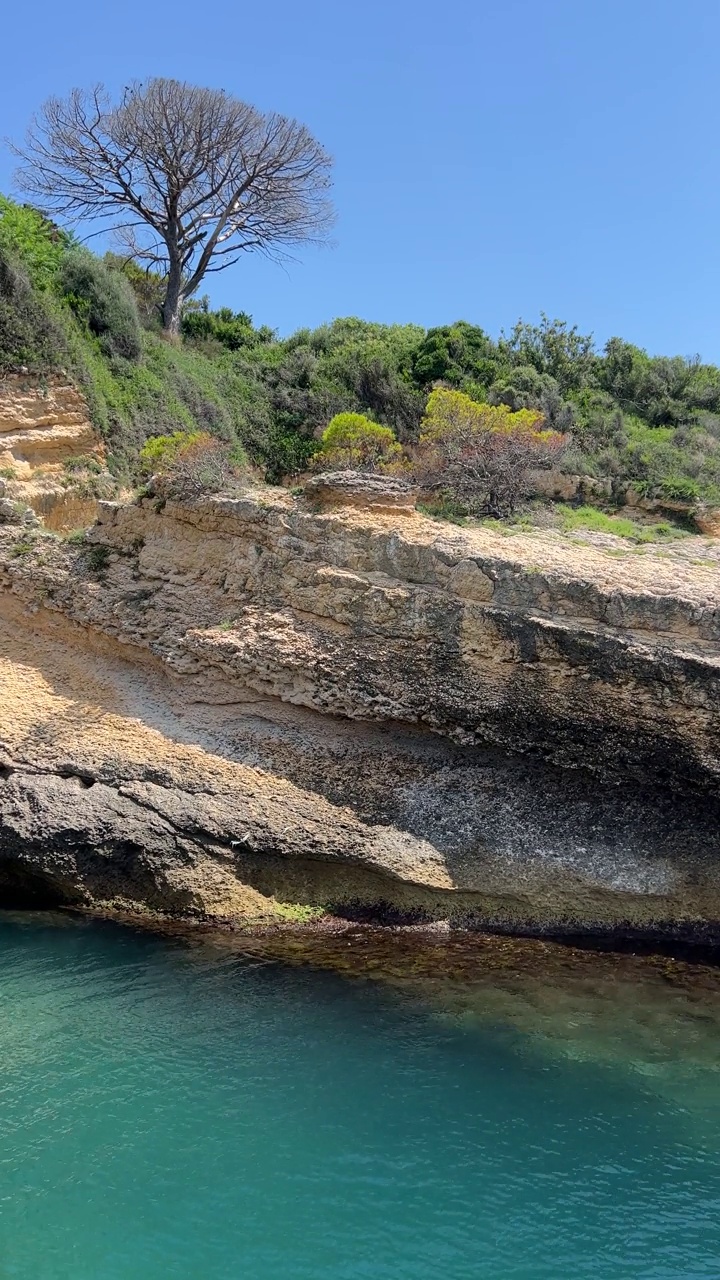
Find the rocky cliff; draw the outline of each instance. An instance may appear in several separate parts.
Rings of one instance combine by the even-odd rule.
[[[45,376],[5,373],[0,380],[0,483],[7,499],[29,507],[39,515],[47,527],[58,530],[77,528],[94,520],[98,505],[92,494],[82,491],[82,486],[69,484],[64,465],[71,459],[95,460],[98,466],[104,462],[104,450],[90,419],[89,409],[81,393],[63,375],[51,374]]]
[[[692,537],[663,549],[623,548],[617,540],[453,527],[418,516],[393,488],[359,495],[321,484],[299,499],[273,489],[182,505],[151,498],[127,506],[105,503],[84,547],[7,526],[0,533],[0,879],[6,898],[32,896],[108,908],[241,920],[311,914],[316,910],[391,918],[444,920],[518,930],[720,937],[720,862],[717,833],[720,778],[720,558],[715,542]]]
[[[67,457],[91,452],[99,448],[97,436],[89,418],[88,408],[82,396],[67,379],[59,375],[48,375],[44,380],[35,375],[4,374],[0,382],[0,467],[13,469],[20,478],[28,478],[38,468],[62,464]]]

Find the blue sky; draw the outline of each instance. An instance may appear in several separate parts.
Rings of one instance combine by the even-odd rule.
[[[720,5],[714,0],[462,0],[444,4],[395,0],[209,5],[173,0],[130,0],[103,6],[95,0],[37,0],[32,4],[10,4],[3,16],[4,67],[0,91],[0,135],[21,136],[31,114],[47,95],[102,80],[113,92],[132,79],[161,74],[224,89],[267,109],[275,109],[303,120],[335,156],[336,248],[308,251],[286,269],[252,258],[210,280],[212,303],[242,309],[284,333],[343,315],[432,326],[464,317],[493,333],[545,311],[595,333],[598,343],[617,333],[655,352],[693,354],[720,363],[720,151],[718,144]],[[11,190],[12,156],[0,151],[0,190]]]

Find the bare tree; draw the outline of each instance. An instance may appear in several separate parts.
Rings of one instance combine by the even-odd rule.
[[[264,113],[222,91],[199,88],[170,79],[156,78],[129,86],[114,106],[101,85],[87,92],[75,88],[66,99],[49,98],[31,124],[24,147],[13,148],[24,163],[18,173],[19,185],[48,211],[74,222],[100,219],[115,229],[133,259],[161,272],[166,286],[161,316],[165,331],[178,333],[183,302],[194,294],[206,274],[233,264],[244,252],[256,250],[277,258],[285,247],[323,239],[332,220],[332,208],[325,194],[330,184],[331,158],[303,124],[274,113]]]

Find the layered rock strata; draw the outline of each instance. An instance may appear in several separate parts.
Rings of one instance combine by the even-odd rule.
[[[244,920],[322,910],[393,918],[445,920],[517,930],[720,936],[719,782],[720,595],[716,544],[691,538],[656,553],[600,538],[583,543],[552,534],[505,535],[491,528],[462,529],[414,516],[399,496],[361,510],[330,485],[302,500],[271,490],[183,505],[147,498],[134,505],[103,504],[87,548],[71,548],[45,536],[27,546],[17,528],[0,531],[0,881],[7,897],[31,895],[98,906]]]
[[[35,469],[61,465],[68,457],[100,451],[98,438],[90,420],[87,405],[83,397],[67,379],[59,375],[48,375],[44,380],[32,375],[6,374],[0,380],[0,467],[13,469],[19,478],[28,480]]]
[[[65,472],[64,464],[71,459],[88,459],[104,464],[104,450],[90,419],[87,403],[79,391],[62,375],[3,374],[0,381],[0,499],[32,509],[49,529],[64,530],[82,527],[95,519],[98,500]]]

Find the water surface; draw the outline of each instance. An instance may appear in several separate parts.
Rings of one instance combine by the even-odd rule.
[[[548,1280],[670,1280],[720,1276],[720,1101],[717,1063],[720,983],[715,969],[656,958],[599,956],[545,944],[490,940],[435,942],[389,935],[226,944],[155,937],[117,926],[28,914],[0,917],[0,1277],[45,1280]]]

